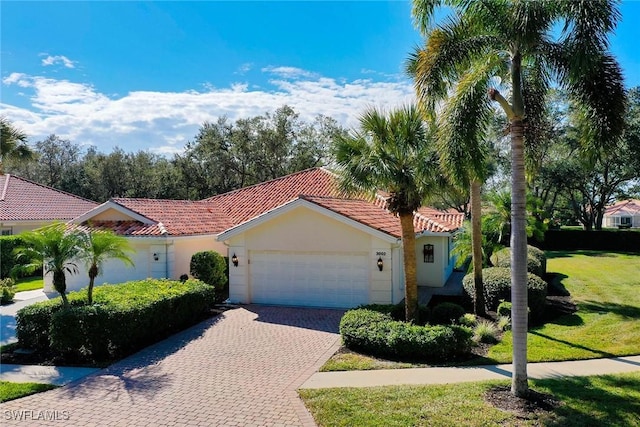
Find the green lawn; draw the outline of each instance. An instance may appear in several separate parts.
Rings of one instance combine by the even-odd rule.
[[[4,402],[22,397],[56,388],[57,386],[48,384],[32,383],[15,383],[4,381],[0,381],[0,402]]]
[[[582,359],[640,354],[640,255],[610,253],[590,251],[564,252],[548,252],[548,272],[560,273],[559,277],[563,286],[569,291],[578,308],[576,313],[558,318],[552,322],[530,330],[528,336],[528,358],[529,362]],[[494,346],[489,350],[488,358],[499,363],[511,362],[511,334],[506,332],[501,343]]]
[[[578,311],[574,314],[562,316],[542,326],[531,328],[528,335],[528,362],[574,360],[640,354],[640,255],[590,251],[548,252],[548,272],[557,274],[556,279],[571,293],[572,301],[578,305]],[[320,371],[334,371],[418,367],[423,365],[384,361],[366,355],[354,353],[337,353],[322,367]],[[489,349],[487,356],[456,364],[472,365],[502,363],[510,363],[512,359],[512,335],[509,331],[503,335],[502,341]]]
[[[42,289],[44,286],[44,282],[42,276],[36,276],[34,277],[29,277],[21,278],[16,281],[16,292],[28,291],[33,290]]]
[[[535,391],[551,394],[562,403],[551,412],[532,416],[527,419],[497,409],[484,400],[484,392],[496,385],[507,385],[507,382],[481,382],[444,385],[306,390],[299,390],[300,395],[311,412],[319,426],[471,426],[558,426],[623,427],[640,426],[640,371],[629,374],[555,379],[531,381]]]

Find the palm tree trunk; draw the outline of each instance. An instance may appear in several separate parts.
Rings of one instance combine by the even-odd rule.
[[[64,272],[60,271],[54,271],[52,280],[54,288],[60,295],[62,299],[64,308],[68,308],[69,304],[66,294],[66,278]]]
[[[482,316],[486,315],[482,269],[483,264],[482,251],[481,213],[481,186],[480,182],[474,180],[471,184],[471,208],[472,230],[472,251],[473,269],[475,290],[474,301],[474,311],[476,315]]]
[[[413,223],[413,212],[409,213],[399,213],[402,233],[403,255],[405,278],[405,317],[407,321],[415,321],[417,316],[418,300],[418,292],[416,266],[415,239],[415,231]]]
[[[88,305],[92,305],[93,298],[92,297],[95,279],[98,273],[98,268],[96,264],[95,263],[91,265],[91,266],[88,273],[89,275],[90,280],[87,292]]]
[[[527,298],[527,251],[526,228],[526,202],[523,123],[521,119],[516,119],[511,122],[512,190],[511,196],[512,200],[511,213],[511,234],[510,238],[511,254],[512,311],[513,361],[512,393],[519,397],[525,397],[528,393],[527,362],[527,309],[528,305]]]

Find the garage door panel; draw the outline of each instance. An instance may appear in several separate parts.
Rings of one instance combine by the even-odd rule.
[[[325,307],[351,307],[369,302],[369,274],[368,265],[369,257],[367,253],[334,253],[312,252],[303,253],[295,252],[267,251],[263,252],[251,252],[250,257],[251,261],[250,265],[251,301],[255,303]]]

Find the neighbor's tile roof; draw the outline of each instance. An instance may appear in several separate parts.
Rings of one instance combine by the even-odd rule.
[[[630,199],[628,200],[620,201],[606,208],[605,213],[607,215],[636,215],[640,214],[640,200],[636,199]]]
[[[0,178],[0,221],[61,220],[70,220],[98,206],[95,202],[43,185],[13,175],[3,174]]]
[[[341,195],[335,174],[321,168],[314,168],[289,175],[263,183],[229,192],[199,201],[142,199],[117,198],[112,201],[149,219],[150,226],[137,221],[105,221],[98,223],[102,227],[108,227],[123,235],[140,236],[218,234],[292,201],[302,198],[376,229],[397,237],[401,235],[399,219],[384,208],[386,203],[382,195],[371,201],[360,198],[348,198]],[[421,208],[414,216],[415,231],[451,232],[458,228],[462,222],[462,214],[450,214],[427,208]]]

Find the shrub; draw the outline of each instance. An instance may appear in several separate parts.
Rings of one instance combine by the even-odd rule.
[[[512,303],[507,301],[502,301],[498,306],[496,310],[497,314],[500,316],[505,316],[511,318]]]
[[[10,278],[0,279],[0,304],[8,304],[12,302],[16,292],[15,289],[15,281]]]
[[[497,320],[497,325],[500,330],[505,331],[506,331],[511,329],[511,320],[509,316],[499,316]]]
[[[117,285],[104,285],[95,289],[95,305],[85,305],[86,290],[69,294],[70,309],[64,311],[59,298],[26,307],[18,312],[17,323],[17,335],[22,346],[42,350],[52,350],[56,352],[81,358],[89,357],[97,359],[127,355],[199,321],[213,304],[214,289],[201,281],[192,279],[183,283],[176,281],[149,279]]]
[[[544,278],[546,274],[546,256],[543,251],[533,246],[529,245],[527,247],[527,271],[536,275],[542,278]],[[496,267],[511,268],[511,251],[509,247],[506,247],[494,253],[491,257],[491,264]]]
[[[481,319],[475,326],[473,329],[473,341],[491,344],[497,343],[498,341],[497,337],[499,332],[498,327],[492,322],[485,319]]]
[[[227,270],[228,266],[223,256],[214,251],[201,251],[192,255],[190,266],[190,272],[193,277],[202,281],[214,287],[216,291],[216,302],[222,302],[224,291],[228,284],[228,274]]]
[[[397,304],[372,304],[362,305],[356,308],[370,310],[389,315],[392,319],[401,321],[405,320],[405,307],[404,303],[399,303]],[[431,315],[431,309],[426,305],[418,305],[418,314],[416,324],[423,325],[429,322]]]
[[[458,323],[464,326],[471,327],[472,327],[476,325],[478,320],[477,319],[476,315],[471,313],[466,313],[458,319]]]
[[[497,267],[483,269],[483,276],[485,303],[488,310],[496,310],[501,301],[511,301],[511,286],[510,269]],[[528,302],[530,311],[532,316],[537,319],[542,315],[546,303],[547,289],[547,283],[539,277],[528,272]],[[473,299],[474,291],[473,275],[469,274],[464,277],[463,282],[463,287],[466,299]]]
[[[457,304],[448,302],[443,302],[434,307],[431,316],[432,323],[444,325],[454,323],[460,319],[465,313],[465,309],[461,306]]]
[[[420,326],[400,321],[393,320],[390,315],[371,310],[361,308],[348,311],[343,317],[340,323],[340,331],[345,345],[349,348],[362,351],[369,354],[404,359],[413,359],[443,361],[468,353],[471,345],[471,331],[467,328],[455,325],[445,326]]]

